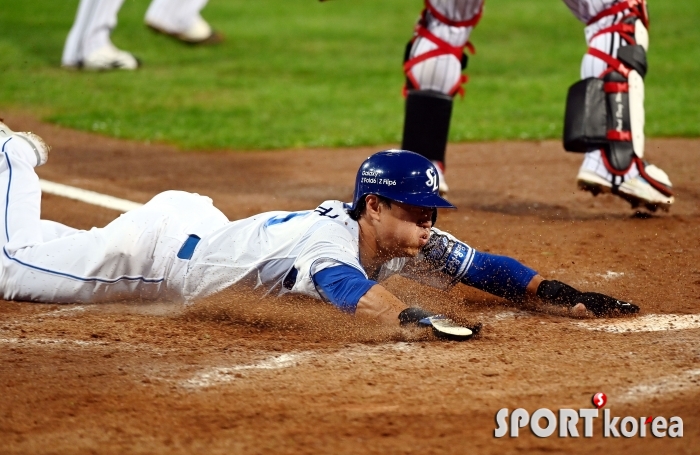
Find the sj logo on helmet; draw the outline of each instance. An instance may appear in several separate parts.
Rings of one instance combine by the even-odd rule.
[[[426,181],[426,185],[430,187],[434,191],[438,189],[438,178],[435,172],[432,168],[430,168],[426,170],[426,175],[428,176],[428,180]]]

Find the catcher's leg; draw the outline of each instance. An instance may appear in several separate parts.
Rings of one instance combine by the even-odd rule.
[[[152,0],[145,17],[146,25],[157,32],[163,33],[190,44],[213,44],[222,41],[222,35],[214,31],[208,23],[201,17],[200,13],[209,0]]]
[[[139,61],[131,53],[117,49],[110,40],[110,33],[117,23],[117,14],[122,5],[124,0],[81,0],[77,11],[76,18],[65,43],[62,58],[62,66],[67,67],[100,70],[123,69],[132,70],[139,67]]]
[[[467,81],[461,70],[466,68],[467,57],[463,52],[464,46],[469,46],[468,41],[472,30],[480,19],[484,0],[425,0],[425,8],[416,26],[412,40],[408,44],[405,57],[404,70],[406,77],[406,106],[402,145],[402,149],[417,152],[434,162],[440,174],[440,192],[444,194],[448,189],[444,176],[445,153],[452,110],[453,97],[457,93],[463,94],[462,84]]]
[[[642,160],[644,153],[644,78],[647,72],[646,51],[648,47],[648,18],[644,0],[582,2],[574,0],[564,0],[577,17],[588,24],[585,31],[589,49],[582,62],[581,71],[582,80],[571,87],[567,101],[564,140],[566,150],[587,153],[576,179],[580,187],[595,194],[602,192],[611,192],[627,200],[635,207],[642,205],[652,211],[660,207],[667,210],[674,201],[669,177],[661,169]]]

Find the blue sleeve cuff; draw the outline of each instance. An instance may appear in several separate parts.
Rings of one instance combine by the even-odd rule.
[[[507,299],[517,299],[523,296],[528,285],[537,272],[525,266],[513,258],[480,252],[476,252],[471,265],[462,281],[465,284]]]
[[[326,268],[314,274],[312,278],[317,289],[323,298],[342,310],[353,314],[361,297],[373,286],[378,283],[366,278],[363,273],[351,266],[345,265],[339,265]]]

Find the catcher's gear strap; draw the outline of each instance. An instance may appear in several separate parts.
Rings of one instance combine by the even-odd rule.
[[[453,102],[453,97],[438,92],[423,90],[410,90],[406,98],[405,118],[402,142],[402,149],[416,152],[432,161],[444,161],[449,131]]]
[[[440,13],[426,0],[426,7],[423,11],[421,17],[414,30],[414,35],[412,39],[408,44],[403,66],[404,72],[407,78],[407,82],[403,89],[404,96],[407,96],[409,89],[415,89],[420,90],[420,84],[411,73],[411,69],[416,65],[428,59],[445,55],[452,55],[461,62],[462,70],[466,69],[468,59],[464,51],[465,46],[471,54],[475,54],[476,50],[471,42],[467,41],[464,46],[454,46],[437,37],[427,29],[426,25],[427,21],[425,15],[428,12],[437,20],[449,26],[462,27],[474,27],[479,21],[483,11],[483,6],[479,11],[472,19],[465,21],[452,21]],[[418,36],[424,38],[435,44],[436,48],[413,58],[409,58],[410,48]],[[453,96],[458,93],[463,97],[465,92],[463,86],[468,80],[468,75],[462,75],[448,92],[448,94]]]
[[[363,296],[377,283],[367,278],[358,270],[352,266],[344,265],[338,265],[324,269],[312,275],[313,281],[320,295],[337,307],[344,311],[351,313],[355,312],[359,300]]]
[[[537,274],[534,270],[529,268],[512,258],[480,252],[476,252],[466,275],[462,280],[462,283],[490,293],[497,296],[511,300],[519,300],[524,296],[528,285]]]
[[[645,0],[624,0],[601,12],[589,21],[588,25],[593,24],[608,16],[613,16],[628,10],[629,12],[621,18],[614,21],[613,25],[601,29],[589,38],[589,43],[598,36],[608,33],[617,33],[630,45],[641,45],[645,48],[648,44],[647,31],[649,23]],[[618,49],[618,59],[596,48],[589,47],[587,53],[606,62],[609,67],[598,77],[602,78],[610,72],[616,71],[627,78],[631,69],[636,69],[644,77],[646,70],[646,58],[644,54],[645,67],[643,71],[630,64],[629,58],[626,62],[619,53],[624,47]],[[644,28],[643,34],[637,28]],[[643,25],[637,25],[639,19]],[[645,42],[637,42],[638,38]]]
[[[618,71],[613,71],[600,78],[588,78],[571,85],[567,98],[564,134],[564,146],[566,150],[576,152],[586,152],[593,148],[602,148],[610,165],[609,172],[618,175],[624,175],[631,165],[633,156],[643,157],[645,144],[644,133],[644,84],[643,77],[647,70],[646,53],[640,45],[620,47],[618,51],[619,61],[596,49],[592,49],[592,54],[611,59],[620,64]]]
[[[631,11],[629,15],[637,17],[643,21],[645,27],[649,28],[649,19],[646,0],[623,0],[602,11],[588,21],[587,25],[590,25],[600,20],[605,17],[618,14],[628,9]]]
[[[564,137],[565,150],[576,152],[586,152],[593,148],[610,146],[612,155],[616,156],[622,147],[626,150],[622,153],[628,157],[614,167],[623,174],[629,166],[633,154],[643,158],[644,150],[644,86],[643,75],[646,71],[646,61],[641,46],[627,46],[619,49],[620,58],[629,62],[629,66],[639,68],[626,71],[626,77],[618,72],[609,73],[603,78],[586,78],[572,85],[569,90],[566,106]],[[623,141],[627,144],[617,144]]]
[[[425,0],[425,9],[430,12],[431,15],[441,22],[447,25],[455,27],[472,27],[476,26],[481,19],[483,12],[483,2],[480,8],[476,15],[472,18],[468,20],[462,21],[458,21],[452,20],[445,16],[441,13],[431,4],[429,0]]]

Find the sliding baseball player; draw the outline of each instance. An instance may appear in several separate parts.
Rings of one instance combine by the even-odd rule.
[[[117,25],[117,14],[125,0],[81,0],[78,9],[75,21],[68,36],[63,50],[62,63],[63,67],[97,70],[110,70],[115,69],[134,70],[140,66],[140,61],[131,53],[117,48],[110,40],[111,31]],[[195,44],[215,43],[221,41],[222,36],[213,29],[199,14],[209,0],[152,0],[145,17],[146,25],[155,31],[166,34],[186,43]]]
[[[363,162],[357,173],[352,204],[329,200],[310,210],[295,212],[270,212],[231,222],[205,196],[179,191],[165,191],[140,208],[125,213],[105,227],[82,231],[40,218],[40,186],[34,167],[47,162],[49,147],[33,133],[14,133],[0,122],[0,210],[2,258],[0,264],[0,298],[38,302],[97,302],[128,299],[160,299],[190,302],[234,286],[262,289],[271,294],[297,293],[324,300],[349,313],[389,324],[416,324],[430,326],[441,336],[470,337],[472,329],[455,325],[450,320],[415,307],[408,307],[380,284],[395,273],[443,289],[462,283],[513,301],[537,300],[570,309],[574,315],[588,310],[596,316],[637,313],[639,307],[602,294],[579,291],[559,281],[551,281],[512,258],[477,251],[451,235],[434,227],[438,208],[455,208],[438,194],[439,178],[436,168],[425,158],[410,151],[390,150],[376,153]]]
[[[564,145],[567,151],[586,153],[577,177],[578,187],[596,194],[603,192],[613,193],[630,202],[633,207],[643,206],[651,211],[661,208],[667,211],[674,201],[671,181],[663,170],[644,161],[644,80],[647,70],[646,52],[649,42],[647,30],[649,23],[645,0],[563,0],[576,17],[586,24],[585,33],[588,48],[581,65],[581,81],[570,88],[566,107]],[[425,0],[425,6],[406,51],[403,69],[406,76],[406,104],[402,148],[419,153],[432,161],[442,176],[445,169],[445,155],[454,95],[464,94],[463,85],[467,79],[462,73],[468,64],[465,49],[474,50],[468,38],[482,16],[484,0]],[[447,183],[441,178],[441,194],[448,191]]]

